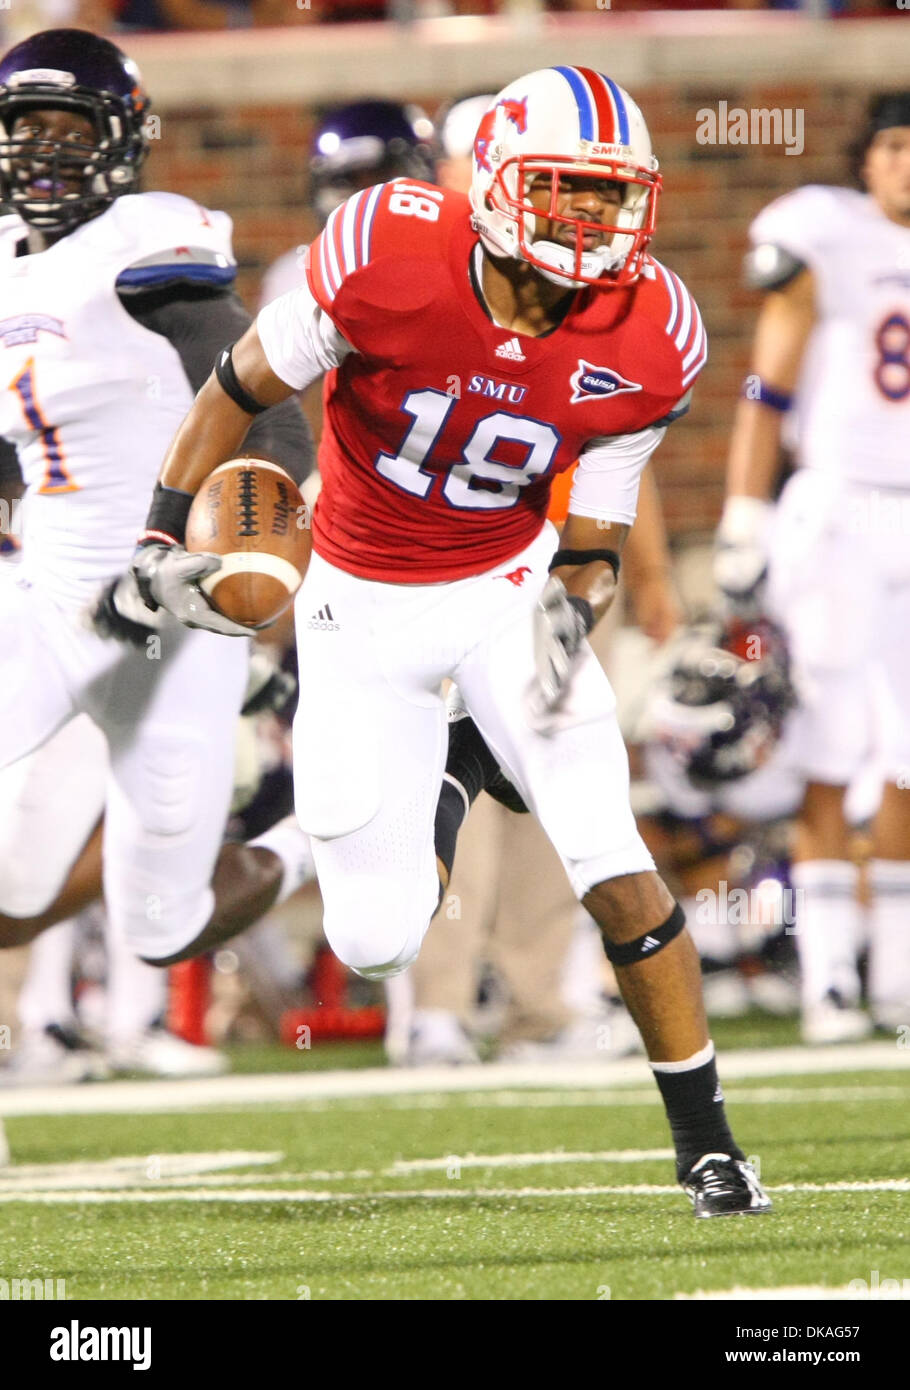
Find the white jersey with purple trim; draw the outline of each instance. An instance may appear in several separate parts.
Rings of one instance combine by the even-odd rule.
[[[17,216],[0,217],[0,434],[16,446],[26,486],[23,514],[23,578],[68,604],[85,602],[99,585],[128,566],[166,448],[194,398],[176,349],[166,338],[141,326],[125,309],[120,296],[180,280],[228,286],[235,277],[230,218],[175,194],[148,193],[118,198],[108,210],[40,253],[24,254],[27,229]]]
[[[889,220],[870,196],[843,187],[808,186],[778,199],[761,212],[749,230],[753,246],[772,245],[783,248],[811,268],[816,286],[817,324],[809,343],[796,395],[795,440],[799,464],[868,484],[894,488],[910,488],[910,456],[907,441],[910,424],[910,229]]]

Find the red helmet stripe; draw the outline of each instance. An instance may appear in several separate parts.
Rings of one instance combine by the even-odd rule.
[[[617,132],[619,124],[612,94],[601,74],[592,69],[578,68],[576,70],[586,83],[596,110],[597,122],[596,140],[600,143],[616,143],[618,139]]]

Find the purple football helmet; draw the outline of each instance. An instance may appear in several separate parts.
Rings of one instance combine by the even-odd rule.
[[[434,127],[424,111],[417,106],[403,106],[385,100],[365,100],[334,108],[324,114],[314,133],[310,166],[310,202],[320,222],[324,223],[337,206],[363,188],[398,177],[412,178],[432,182],[435,178]]]
[[[795,703],[787,646],[782,630],[765,618],[750,624],[735,621],[724,625],[717,621],[695,625],[680,637],[674,664],[652,697],[650,713],[655,741],[669,751],[695,787],[706,789],[747,776],[764,763],[778,743],[786,716]]]
[[[51,234],[66,233],[103,211],[116,197],[136,190],[139,171],[148,149],[142,127],[150,106],[137,66],[110,41],[81,30],[60,29],[40,32],[14,46],[0,62],[0,199],[32,226]],[[15,137],[13,128],[18,118],[39,110],[68,110],[92,120],[95,139],[85,144],[33,136]]]

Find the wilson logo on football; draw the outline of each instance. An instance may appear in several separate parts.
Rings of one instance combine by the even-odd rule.
[[[569,379],[572,392],[570,403],[576,403],[580,401],[598,397],[611,397],[619,394],[640,391],[642,386],[625,378],[616,370],[606,367],[596,366],[580,358],[578,368]]]

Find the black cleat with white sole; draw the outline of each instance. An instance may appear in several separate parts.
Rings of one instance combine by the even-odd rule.
[[[696,1162],[682,1181],[683,1190],[693,1200],[695,1218],[738,1215],[761,1214],[771,1210],[772,1203],[762,1188],[754,1170],[748,1162],[723,1153],[708,1153]]]

